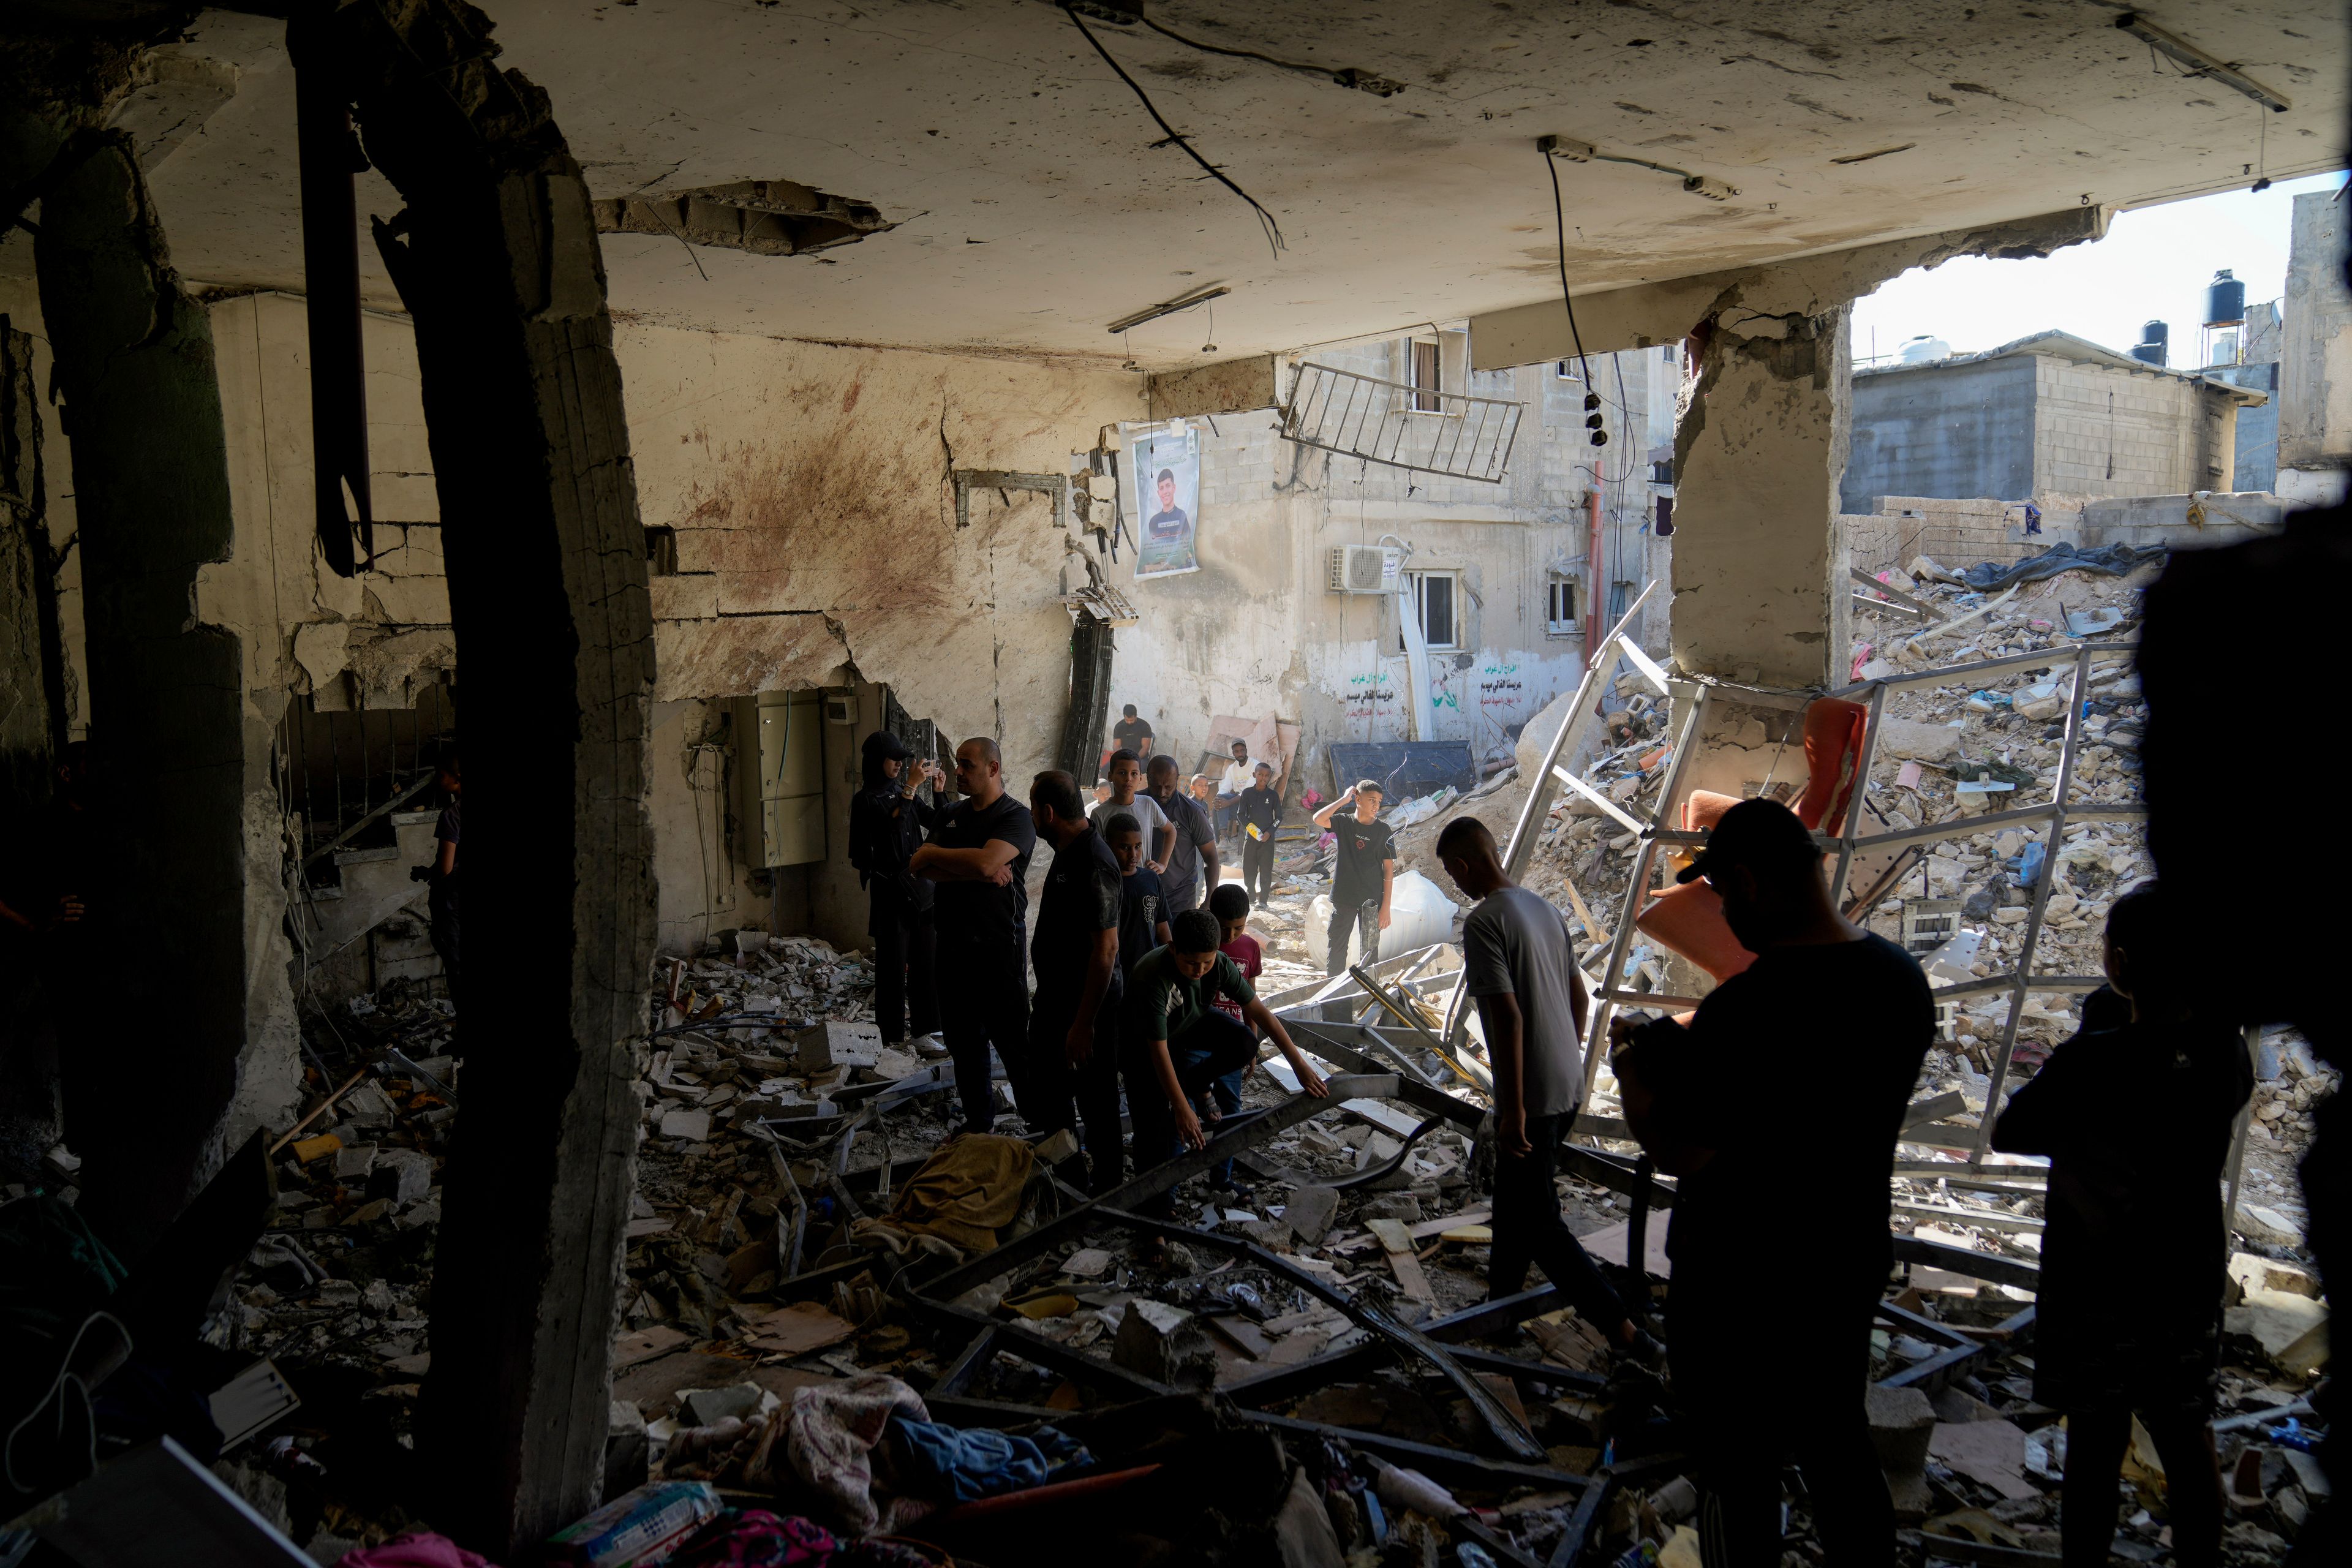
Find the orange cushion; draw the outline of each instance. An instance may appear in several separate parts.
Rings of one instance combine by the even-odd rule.
[[[1698,965],[1719,984],[1755,963],[1756,955],[1742,946],[1724,920],[1720,895],[1702,879],[1668,889],[1641,911],[1635,921],[1637,929],[1657,942]]]
[[[1708,791],[1694,790],[1685,803],[1683,826],[1685,831],[1710,831],[1732,805],[1738,804],[1738,797]]]
[[[1810,704],[1803,716],[1803,742],[1809,774],[1808,784],[1794,810],[1807,827],[1841,835],[1855,785],[1855,772],[1868,711],[1862,704],[1824,697]]]

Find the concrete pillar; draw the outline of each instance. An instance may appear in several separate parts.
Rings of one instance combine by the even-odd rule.
[[[237,1092],[247,1037],[247,798],[251,769],[241,715],[242,649],[236,633],[192,617],[197,570],[227,556],[233,542],[225,437],[207,314],[181,288],[127,134],[85,131],[68,138],[47,173],[34,256],[71,452],[87,613],[92,788],[100,822],[91,940],[96,967],[77,981],[109,1018],[150,1020],[61,1040],[67,1136],[85,1160],[83,1208],[108,1240],[135,1256],[217,1168],[226,1118]],[[169,1113],[125,1118],[115,1095],[124,1084]]]
[[[610,1364],[640,1110],[630,1088],[656,929],[646,762],[654,655],[646,561],[599,247],[584,180],[536,85],[497,66],[488,19],[461,0],[354,0],[299,23],[289,37],[298,69],[328,71],[355,108],[368,153],[408,204],[375,237],[413,319],[445,542],[464,720],[467,823],[461,856],[468,951],[459,1026],[467,1096],[446,1181],[419,1455],[430,1461],[436,1525],[499,1561],[519,1561],[599,1500],[609,1406]]]
[[[1849,445],[1850,356],[1847,306],[1816,315],[1769,316],[1729,309],[1712,318],[1694,335],[1703,345],[1697,385],[1676,432],[1671,644],[1675,658],[1684,669],[1777,689],[1841,684],[1844,673],[1832,667],[1845,647],[1849,601],[1843,549],[1837,535],[1838,493]]]

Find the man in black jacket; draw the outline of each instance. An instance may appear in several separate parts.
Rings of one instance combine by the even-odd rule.
[[[850,807],[849,857],[869,895],[868,931],[874,942],[876,1018],[884,1044],[895,1046],[906,1039],[909,1022],[924,1054],[945,1054],[937,1038],[939,1025],[934,964],[933,889],[929,882],[908,873],[908,865],[938,814],[915,793],[937,768],[928,761],[912,764],[909,751],[897,736],[882,730],[867,736],[863,747],[861,789]]]

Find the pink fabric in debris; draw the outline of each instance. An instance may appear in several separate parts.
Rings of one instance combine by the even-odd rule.
[[[352,1549],[337,1561],[336,1568],[494,1568],[486,1558],[464,1549],[445,1536],[431,1532],[411,1532],[395,1537],[380,1545]]]
[[[902,1381],[881,1373],[865,1373],[838,1384],[795,1389],[788,1419],[787,1449],[792,1468],[808,1484],[832,1500],[841,1525],[852,1534],[865,1536],[884,1523],[884,1514],[873,1496],[872,1455],[894,1413],[927,1422],[929,1415],[920,1397]],[[929,1511],[929,1506],[908,1498],[889,1505],[888,1527],[896,1529]]]

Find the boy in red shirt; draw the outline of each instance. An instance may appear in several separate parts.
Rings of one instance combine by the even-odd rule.
[[[1220,953],[1232,960],[1254,986],[1263,969],[1263,950],[1257,940],[1247,933],[1247,919],[1251,905],[1247,891],[1238,883],[1220,883],[1209,896],[1207,910],[1220,923],[1221,940]],[[1246,1068],[1234,1070],[1212,1081],[1211,1089],[1222,1114],[1232,1115],[1242,1107],[1241,1084]],[[1226,1161],[1210,1173],[1211,1186],[1246,1194],[1233,1181],[1233,1162]],[[1213,1005],[1240,1024],[1243,1020],[1239,1004],[1220,995]]]

